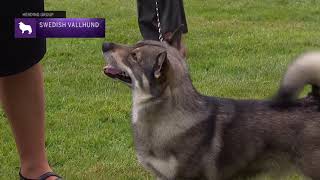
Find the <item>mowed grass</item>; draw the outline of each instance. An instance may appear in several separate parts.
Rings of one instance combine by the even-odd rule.
[[[128,44],[133,43],[141,39],[137,23],[136,2],[124,0],[75,0],[71,1],[63,0],[46,0],[46,10],[67,10],[67,17],[101,17],[107,19],[107,26],[106,39],[48,39],[47,46],[47,53],[42,63],[44,67],[46,92],[47,150],[50,162],[55,171],[62,175],[67,179],[85,179],[136,180],[153,178],[138,165],[133,148],[132,134],[130,124],[131,93],[129,88],[104,76],[102,70],[104,63],[101,53],[101,42],[106,41]],[[248,0],[184,0],[188,20],[189,32],[185,38],[185,42],[188,48],[188,62],[190,71],[195,87],[203,94],[215,96],[239,98],[270,98],[276,90],[284,70],[291,60],[302,52],[320,49],[320,0],[266,0],[262,1]],[[12,135],[7,121],[2,113],[0,121],[0,178],[5,180],[16,179],[19,169],[19,162]],[[299,173],[293,172],[283,179],[292,180],[301,180]],[[268,173],[252,179],[266,180],[278,179]]]

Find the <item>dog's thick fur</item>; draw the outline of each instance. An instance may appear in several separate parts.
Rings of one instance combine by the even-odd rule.
[[[133,95],[132,125],[134,132],[134,139],[137,156],[140,163],[160,180],[222,180],[251,175],[261,171],[270,170],[276,160],[276,170],[282,165],[284,169],[290,163],[293,167],[297,167],[305,176],[315,180],[320,180],[320,113],[318,109],[319,104],[315,85],[314,91],[310,96],[297,100],[293,98],[306,83],[320,86],[320,54],[311,54],[303,56],[290,66],[283,80],[278,94],[274,100],[238,100],[204,96],[198,93],[193,86],[188,73],[186,62],[176,49],[168,44],[154,41],[143,41],[131,46],[126,46],[109,43],[104,44],[103,50],[108,64],[104,71],[108,76],[122,80],[131,86]],[[261,163],[267,160],[272,163]]]

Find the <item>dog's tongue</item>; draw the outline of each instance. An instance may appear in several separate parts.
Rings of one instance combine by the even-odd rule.
[[[122,71],[110,65],[107,65],[105,68],[105,72],[109,74],[116,75],[121,73]]]

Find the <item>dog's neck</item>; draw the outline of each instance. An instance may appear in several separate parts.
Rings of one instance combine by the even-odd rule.
[[[142,91],[137,90],[133,90],[133,122],[141,121],[145,120],[142,118],[151,117],[156,113],[163,114],[174,113],[179,111],[179,113],[186,112],[202,112],[209,111],[204,97],[196,91],[196,90],[192,85],[191,80],[186,78],[184,81],[180,81],[179,84],[169,85],[166,87],[162,94],[156,97]],[[187,113],[188,117],[194,114]],[[197,116],[196,114],[193,115]]]
[[[154,142],[159,143],[154,147],[161,147],[166,145],[172,138],[184,133],[188,130],[209,117],[211,112],[205,97],[201,95],[191,86],[189,86],[192,82],[181,82],[181,85],[173,88],[168,87],[161,96],[153,99],[146,96],[140,96],[134,92],[133,98],[132,121],[134,132],[136,139],[144,139],[147,143],[140,141],[136,141],[136,146],[141,150],[147,151]],[[158,138],[155,142],[153,138]],[[191,83],[189,84],[182,84],[184,83]],[[188,87],[184,86],[188,85]]]

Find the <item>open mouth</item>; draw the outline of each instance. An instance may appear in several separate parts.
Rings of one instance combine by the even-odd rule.
[[[119,69],[111,65],[107,65],[104,69],[104,73],[108,76],[114,79],[118,79],[126,83],[131,84],[132,81],[130,77],[126,72],[122,71]]]

